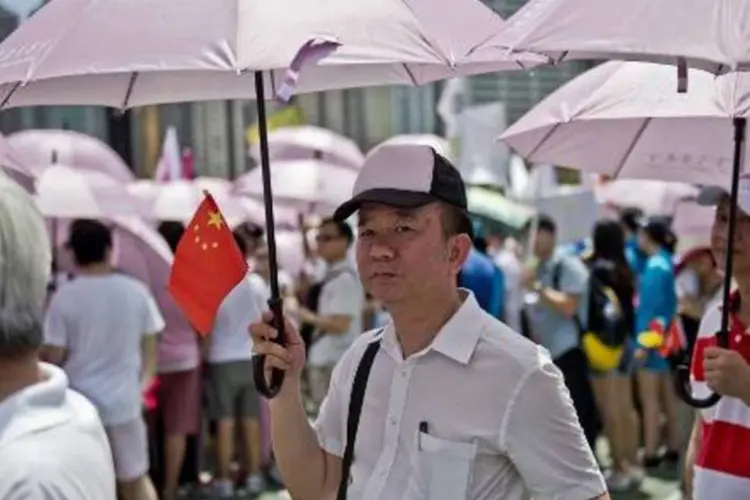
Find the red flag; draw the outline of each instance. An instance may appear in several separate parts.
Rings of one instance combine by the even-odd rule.
[[[248,270],[248,265],[236,243],[232,233],[212,196],[207,192],[205,197],[198,208],[177,247],[169,281],[169,291],[190,322],[201,334],[206,335],[211,331],[218,309],[223,300],[244,277]]]

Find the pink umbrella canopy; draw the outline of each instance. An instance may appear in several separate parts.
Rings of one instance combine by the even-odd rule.
[[[527,160],[535,163],[561,165],[615,177],[642,178],[696,184],[716,184],[729,188],[732,171],[733,131],[732,117],[750,117],[746,104],[750,96],[750,73],[730,73],[716,77],[704,71],[689,70],[690,85],[687,93],[675,93],[677,75],[673,67],[651,63],[627,62],[608,62],[586,72],[551,94],[505,131],[500,138]]]
[[[15,181],[24,188],[27,192],[32,193],[34,188],[34,181],[30,165],[27,158],[23,155],[10,144],[7,137],[0,134],[0,171]]]
[[[509,19],[502,33],[489,42],[518,51],[529,51],[547,56],[553,62],[576,59],[612,59],[675,63],[682,57],[687,64],[714,72],[730,71],[750,68],[750,39],[740,27],[750,26],[750,3],[746,0],[720,1],[688,0],[609,0],[530,0]]]
[[[204,198],[204,192],[208,191],[216,200],[222,212],[228,220],[244,220],[245,216],[244,211],[237,198],[230,193],[231,184],[224,179],[203,177],[193,180],[175,180],[170,182],[162,183],[149,180],[139,180],[127,186],[129,193],[141,201],[147,218],[154,220],[187,222],[192,218],[198,206]]]
[[[710,236],[715,217],[715,207],[710,207],[698,205],[695,201],[684,201],[679,203],[676,207],[672,222],[672,228],[677,238],[677,254],[682,254],[693,248],[701,246],[710,246]]]
[[[98,219],[119,216],[138,216],[142,214],[141,208],[134,197],[128,193],[123,184],[111,177],[100,172],[78,169],[62,165],[54,165],[46,168],[35,179],[34,188],[35,200],[44,216],[54,218],[85,218]]]
[[[650,180],[630,179],[619,179],[602,183],[593,187],[599,203],[620,208],[635,207],[640,209],[648,215],[660,216],[673,216],[681,203],[686,200],[696,199],[700,191],[698,187],[690,184]]]
[[[133,173],[121,157],[108,145],[96,138],[77,132],[65,130],[26,130],[12,134],[7,137],[8,145],[17,152],[27,165],[33,165],[37,170],[53,162],[53,156],[59,164],[72,165],[76,168],[96,171],[104,173],[122,182],[130,182],[135,178]]]
[[[440,154],[445,157],[451,159],[455,159],[449,141],[442,137],[432,134],[405,134],[392,137],[381,143],[381,145],[390,144],[409,144],[426,145],[431,147]]]
[[[328,214],[350,197],[358,172],[344,167],[316,160],[298,160],[296,161],[279,161],[271,164],[271,181],[273,188],[275,202],[294,209],[298,212]],[[259,200],[263,200],[262,174],[260,169],[255,169],[239,177],[235,182],[235,192]]]
[[[297,127],[285,127],[270,132],[268,136],[270,160],[295,160],[316,159],[358,170],[364,161],[364,155],[355,142],[349,138],[327,129],[313,126],[301,126]],[[256,161],[260,161],[259,144],[251,145],[250,154]]]
[[[267,86],[275,95],[288,75],[287,68],[301,65],[300,53],[318,61],[306,69],[295,86],[301,92],[365,86],[398,84],[417,85],[454,76],[526,67],[544,62],[542,57],[527,55],[509,57],[506,50],[483,45],[504,26],[501,18],[477,0],[333,0],[313,4],[299,0],[182,0],[109,2],[96,0],[54,0],[41,9],[0,44],[4,71],[0,79],[0,102],[3,106],[56,105],[102,105],[121,108],[163,103],[202,100],[255,98],[252,71],[264,71]],[[315,56],[302,48],[318,49]]]

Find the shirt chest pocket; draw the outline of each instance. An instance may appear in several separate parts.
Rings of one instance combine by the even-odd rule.
[[[477,447],[476,443],[461,442],[443,439],[420,431],[417,436],[416,451],[413,462],[414,473],[410,490],[413,494],[408,498],[431,500],[460,500],[468,498],[471,484],[474,461],[477,453]]]

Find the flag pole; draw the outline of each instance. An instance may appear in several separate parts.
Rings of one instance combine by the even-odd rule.
[[[257,107],[260,153],[267,242],[269,265],[269,282],[271,294],[269,301],[269,306],[273,316],[274,327],[279,335],[273,340],[280,345],[285,345],[284,321],[281,295],[278,280],[278,267],[275,232],[275,221],[274,217],[268,142],[266,108],[263,75],[261,71],[256,71],[254,75]],[[284,378],[284,372],[277,369],[272,370],[270,381],[266,378],[265,369],[265,355],[254,355],[253,360],[253,374],[256,388],[264,397],[271,399],[277,395],[281,388]]]

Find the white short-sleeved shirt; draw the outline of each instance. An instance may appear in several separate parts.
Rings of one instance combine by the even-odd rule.
[[[40,368],[47,379],[21,390],[0,402],[0,500],[116,500],[116,495],[112,457],[106,435],[96,410],[83,396],[68,389],[68,381],[63,371],[50,365],[40,364]]]
[[[348,316],[352,318],[348,332],[341,334],[324,334],[314,342],[309,351],[308,362],[310,366],[334,366],[356,339],[363,331],[362,319],[365,302],[364,291],[357,275],[348,261],[343,261],[331,265],[328,271],[328,276],[333,276],[322,287],[319,300],[317,316]]]
[[[70,381],[71,387],[86,396],[97,408],[105,425],[110,426],[127,422],[140,417],[142,412],[142,397],[140,383],[141,361],[141,342],[144,336],[157,334],[165,328],[164,320],[151,293],[143,283],[126,275],[112,273],[101,275],[82,275],[60,288],[54,296],[46,314],[44,330],[44,342],[48,345],[65,348],[68,354],[63,367]]]
[[[562,375],[552,363],[546,349],[536,346],[481,310],[474,297],[469,293],[460,309],[441,330],[430,347],[404,360],[391,322],[382,332],[370,332],[360,337],[336,366],[329,391],[315,426],[320,445],[333,456],[343,456],[351,390],[356,369],[368,344],[379,339],[382,343],[369,378],[358,431],[348,498],[355,500],[425,499],[434,500],[527,500],[581,500],[595,497],[606,492],[603,478],[583,434]],[[428,433],[420,432],[420,422],[424,422]]]
[[[268,309],[267,302],[270,294],[266,285],[262,278],[255,274],[250,274],[234,288],[224,300],[219,308],[211,335],[208,359],[210,363],[223,363],[248,360],[252,359],[252,351],[253,345],[248,329],[250,324],[259,320],[264,311]]]

